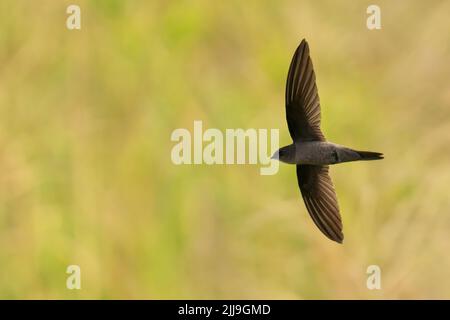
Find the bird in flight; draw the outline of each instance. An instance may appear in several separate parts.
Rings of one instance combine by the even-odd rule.
[[[308,44],[304,38],[295,52],[288,72],[285,97],[287,124],[293,143],[278,150],[271,158],[282,162],[296,165],[297,180],[306,207],[315,224],[326,237],[341,244],[344,237],[342,230],[343,228],[336,195],[329,173],[329,165],[352,161],[383,159],[383,153],[364,151],[359,151],[327,141],[320,129],[321,110],[312,62],[310,56]]]

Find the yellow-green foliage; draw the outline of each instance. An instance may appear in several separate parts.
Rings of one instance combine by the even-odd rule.
[[[209,1],[118,0],[40,1],[1,1],[0,6],[0,298],[439,298],[450,298],[450,26],[448,1],[380,1],[383,29],[370,32],[366,27],[366,7],[374,1]],[[170,159],[170,132],[179,127],[191,128],[194,120],[203,120],[205,127],[228,128],[280,128],[281,145],[290,143],[284,113],[284,85],[291,56],[302,38],[309,40],[322,105],[323,131],[330,140],[359,149],[385,152],[385,161],[342,164],[331,169],[343,216],[345,239],[343,246],[328,241],[312,223],[299,196],[294,167],[282,164],[276,176],[260,176],[258,166],[174,166]],[[67,5],[74,3],[81,6],[82,30],[69,31],[65,26]],[[66,267],[72,263],[81,266],[82,290],[66,290]],[[382,291],[366,289],[366,268],[375,263],[382,269]]]

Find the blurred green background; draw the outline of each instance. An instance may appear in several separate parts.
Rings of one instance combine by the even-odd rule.
[[[343,298],[450,298],[450,85],[449,1],[199,1],[120,1],[116,0],[38,1],[1,1],[0,6],[0,298],[271,298],[276,299]],[[192,128],[194,120],[202,120],[205,128],[280,128],[280,145],[290,144],[284,111],[284,86],[290,59],[302,38],[309,40],[322,106],[323,131],[330,140],[356,148],[385,152],[384,161],[343,164],[331,169],[343,216],[345,239],[343,246],[328,241],[311,222],[298,191],[294,167],[282,164],[276,176],[261,176],[256,165],[180,166],[172,165],[170,133],[177,128]],[[366,289],[366,268],[373,263],[382,267],[382,291]],[[66,7],[73,2],[81,6],[81,31],[69,31],[66,27]],[[372,3],[381,6],[382,30],[370,31],[366,28],[366,7]],[[66,267],[72,263],[81,266],[82,290],[66,290]]]

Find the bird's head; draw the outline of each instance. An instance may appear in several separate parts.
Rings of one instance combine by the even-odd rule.
[[[275,152],[271,158],[271,159],[275,159],[286,163],[291,163],[291,164],[295,163],[295,146],[293,143],[292,145],[286,146],[281,148]]]

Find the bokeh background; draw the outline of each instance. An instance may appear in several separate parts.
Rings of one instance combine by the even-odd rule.
[[[450,298],[450,66],[449,1],[205,1],[121,1],[117,0],[37,1],[0,1],[0,298],[41,298],[138,298],[204,298],[343,299]],[[346,238],[342,246],[327,240],[312,223],[301,200],[293,166],[281,165],[278,175],[261,176],[256,165],[180,166],[172,165],[170,133],[177,128],[192,128],[194,120],[202,120],[205,128],[280,128],[280,144],[290,143],[284,112],[284,88],[287,71],[293,52],[303,37],[309,41],[322,105],[323,131],[330,140],[356,148],[385,152],[384,161],[342,164],[330,170],[339,197]],[[381,6],[382,30],[370,31],[366,28],[366,7],[372,3]],[[66,27],[66,7],[74,2],[81,7],[81,31],[69,31]],[[72,264],[81,266],[82,290],[66,290],[66,267]],[[367,266],[377,264],[382,270],[382,291],[366,289]]]

